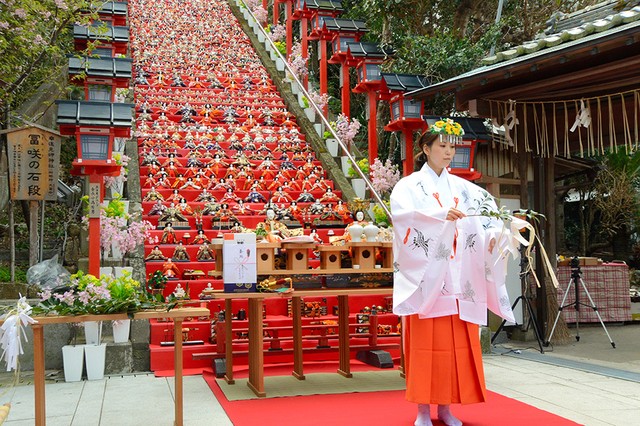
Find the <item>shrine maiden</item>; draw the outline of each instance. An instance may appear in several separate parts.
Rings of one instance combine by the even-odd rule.
[[[484,402],[486,394],[478,329],[478,324],[487,324],[487,307],[505,319],[514,321],[505,285],[506,264],[503,258],[510,241],[509,229],[504,227],[502,221],[482,215],[482,212],[497,210],[494,200],[486,191],[474,184],[449,173],[447,169],[455,153],[455,143],[461,139],[463,131],[460,125],[450,120],[437,121],[419,140],[420,152],[416,157],[417,171],[399,181],[391,194],[394,237],[394,279],[393,310],[397,315],[406,316],[403,320],[407,385],[406,399],[419,404],[416,426],[431,425],[429,404],[438,404],[438,418],[448,425],[462,425],[451,413],[448,404]]]

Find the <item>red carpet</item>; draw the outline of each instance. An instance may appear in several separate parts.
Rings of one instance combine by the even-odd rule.
[[[226,399],[213,374],[205,371],[203,377],[235,426],[255,425],[258,418],[260,426],[280,426],[375,425],[413,425],[416,414],[416,405],[405,400],[403,391],[393,391],[305,396],[259,399],[231,402]],[[502,425],[535,426],[576,425],[576,423],[510,398],[488,391],[486,404],[456,405],[452,408],[453,413],[467,426],[491,426]],[[335,370],[335,364],[329,366],[325,364],[308,370],[305,367],[305,373]],[[235,378],[246,377],[241,371],[237,375],[234,369]],[[432,419],[435,419],[435,407],[432,407]],[[434,425],[444,424],[434,420]],[[271,374],[275,371],[268,372],[264,374]]]

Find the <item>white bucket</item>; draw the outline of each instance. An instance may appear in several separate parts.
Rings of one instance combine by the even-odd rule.
[[[87,380],[100,380],[104,378],[105,363],[106,355],[106,344],[101,344],[99,345],[85,345],[85,358],[87,373]]]
[[[76,382],[81,381],[84,364],[84,345],[66,345],[62,347],[64,372],[65,382]]]

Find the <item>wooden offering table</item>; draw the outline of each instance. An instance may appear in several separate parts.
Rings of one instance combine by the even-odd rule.
[[[32,324],[34,344],[34,366],[35,420],[36,426],[46,425],[45,402],[45,369],[44,346],[44,326],[49,324],[74,323],[89,321],[101,321],[130,319],[126,314],[108,314],[103,315],[65,316],[39,317],[33,317],[37,322]],[[175,351],[174,355],[175,365],[175,403],[174,407],[175,419],[175,425],[183,426],[183,373],[182,324],[185,319],[189,318],[209,315],[209,310],[205,308],[188,307],[174,309],[170,311],[160,310],[136,312],[132,319],[171,318],[174,323],[174,333]]]
[[[319,297],[338,296],[338,316],[339,368],[337,372],[346,377],[352,377],[350,370],[349,314],[348,297],[364,295],[392,295],[392,288],[361,288],[339,289],[305,290],[295,290],[290,294],[272,293],[215,293],[213,298],[225,300],[225,312],[232,313],[232,299],[248,299],[248,337],[249,377],[247,385],[258,397],[266,397],[264,385],[263,318],[263,301],[267,298],[291,298],[292,316],[294,370],[292,374],[300,380],[304,380],[303,362],[301,297]],[[233,378],[233,351],[232,346],[233,332],[231,315],[227,315],[225,321],[226,381],[231,384],[235,382]]]

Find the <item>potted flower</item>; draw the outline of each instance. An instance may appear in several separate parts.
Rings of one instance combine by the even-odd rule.
[[[104,280],[109,291],[111,298],[117,306],[121,303],[127,304],[129,300],[136,297],[140,289],[140,283],[132,278],[130,271],[123,271],[122,275],[115,278],[109,275],[105,276]],[[130,319],[118,320],[112,321],[112,326],[114,343],[125,343],[129,340],[130,324]]]
[[[166,285],[168,278],[163,274],[161,270],[156,270],[151,274],[147,280],[147,289],[151,294],[158,295],[162,295],[162,292]]]

